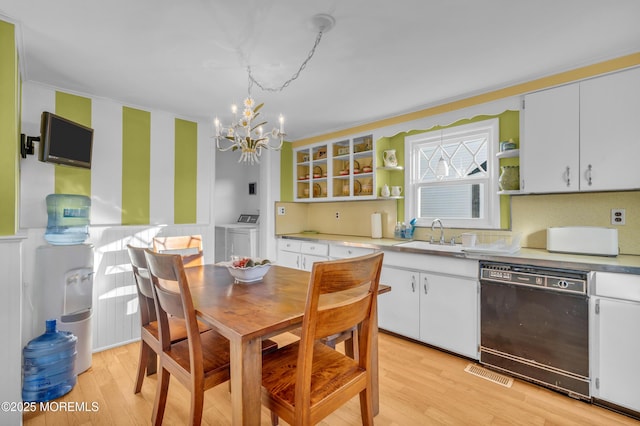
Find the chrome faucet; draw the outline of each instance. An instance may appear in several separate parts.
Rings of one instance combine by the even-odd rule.
[[[444,234],[444,228],[440,219],[436,218],[437,219],[434,219],[431,226],[431,230],[434,231],[436,226],[436,224],[438,224],[440,228],[440,235],[439,244],[443,244],[445,243]]]

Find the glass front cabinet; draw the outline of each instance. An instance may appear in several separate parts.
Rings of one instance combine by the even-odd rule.
[[[306,146],[294,149],[294,201],[326,201],[362,199],[375,199],[375,166],[376,159],[373,135],[369,134],[361,136]]]

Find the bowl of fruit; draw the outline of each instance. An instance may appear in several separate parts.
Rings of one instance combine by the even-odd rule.
[[[264,259],[245,257],[233,257],[231,262],[226,262],[226,265],[231,275],[235,278],[236,282],[250,283],[260,281],[268,271],[272,263],[268,259]]]

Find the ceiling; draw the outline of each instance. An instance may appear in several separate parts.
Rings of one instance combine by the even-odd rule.
[[[217,115],[225,122],[230,120],[230,104],[242,102],[248,91],[247,64],[260,84],[278,88],[299,69],[317,37],[309,20],[317,13],[331,13],[337,24],[327,33],[301,75],[281,92],[265,92],[254,86],[252,93],[258,102],[265,102],[263,113],[270,124],[276,124],[278,114],[284,114],[287,140],[297,140],[412,111],[586,65],[640,51],[639,0],[265,0],[54,0],[0,0],[0,18],[16,23],[23,78],[73,92],[112,99],[134,107],[163,110],[189,118],[211,118]]]

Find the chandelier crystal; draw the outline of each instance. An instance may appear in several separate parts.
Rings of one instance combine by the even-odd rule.
[[[254,84],[264,91],[280,92],[299,76],[313,56],[323,34],[331,29],[335,25],[335,20],[331,15],[319,14],[311,18],[311,25],[318,31],[314,45],[298,70],[285,82],[279,87],[272,88],[264,86],[255,79],[251,72],[251,67],[247,65],[248,82],[248,95],[243,104],[244,108],[240,117],[238,117],[238,109],[235,104],[230,107],[233,115],[233,122],[229,125],[224,127],[217,116],[214,121],[216,145],[217,149],[223,152],[240,150],[241,154],[238,162],[253,164],[258,163],[263,149],[281,150],[284,142],[284,118],[282,114],[279,115],[279,126],[274,128],[269,132],[265,133],[263,127],[268,123],[259,119],[260,111],[264,105],[264,102],[257,105],[251,94],[251,89]]]

